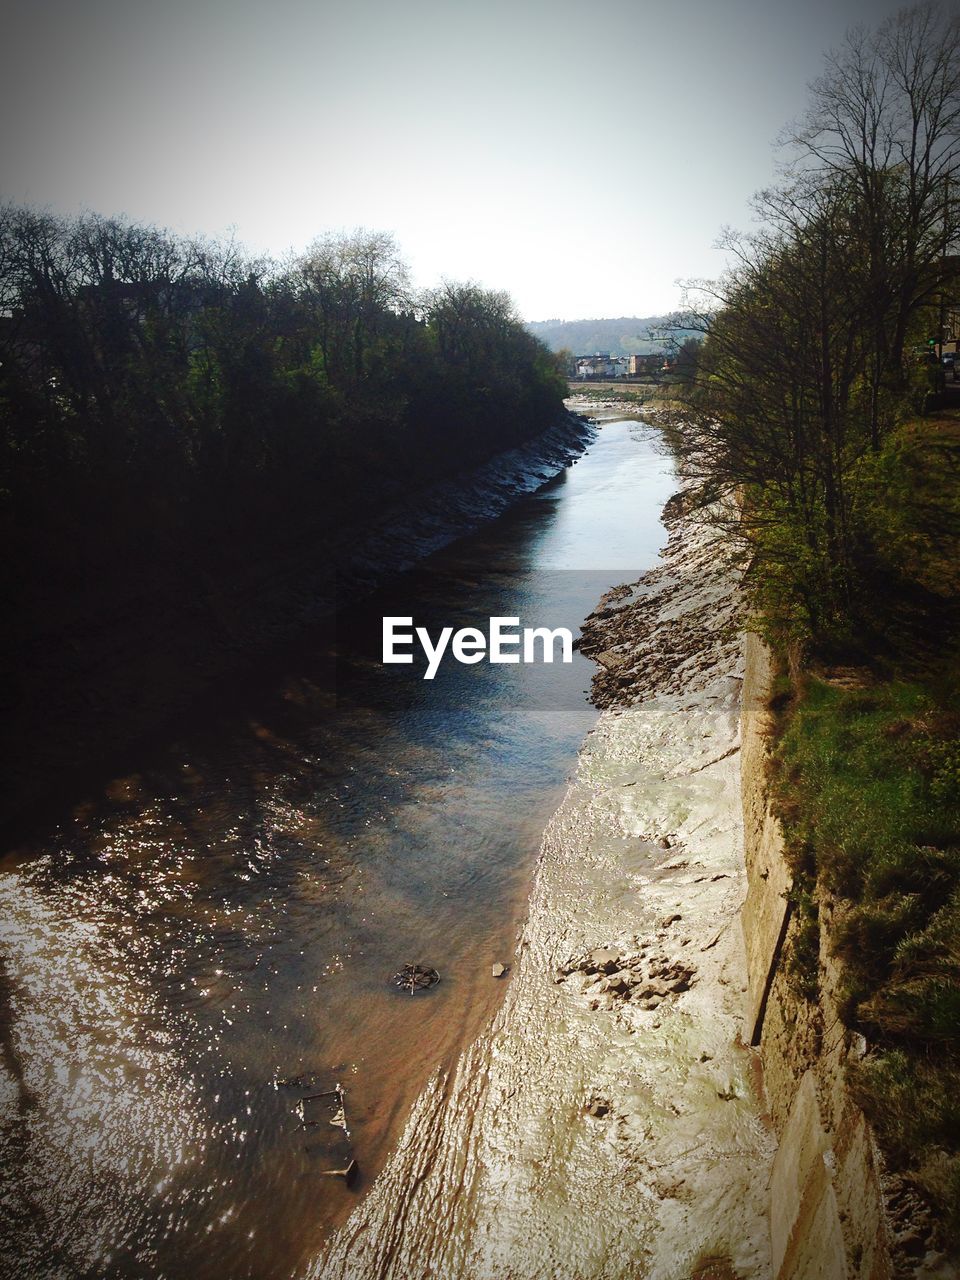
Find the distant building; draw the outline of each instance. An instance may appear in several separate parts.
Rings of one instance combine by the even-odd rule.
[[[616,358],[612,359],[608,353],[595,353],[595,354],[576,357],[576,376],[581,379],[596,378],[609,378],[617,376],[616,370],[617,366]]]
[[[637,354],[628,357],[629,365],[629,375],[638,376],[658,371],[662,366],[664,358],[662,353],[654,353],[641,355]]]
[[[672,361],[662,352],[657,353],[612,356],[608,353],[597,353],[575,357],[573,362],[576,378],[582,380],[605,380],[629,377],[648,376],[654,373],[671,367]]]

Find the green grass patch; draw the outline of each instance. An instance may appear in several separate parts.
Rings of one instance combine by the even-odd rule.
[[[839,933],[831,940],[843,971],[842,1013],[847,1024],[862,1029],[873,1049],[856,1073],[856,1091],[891,1159],[920,1184],[950,1221],[960,1224],[960,821],[960,715],[955,678],[942,675],[935,683],[895,680],[852,690],[812,677],[792,705],[778,747],[778,797],[790,859],[799,883],[843,900]],[[795,978],[810,998],[815,916],[808,887],[803,888],[806,926],[800,950],[793,960]]]

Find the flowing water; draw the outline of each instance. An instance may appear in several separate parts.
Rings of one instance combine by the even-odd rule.
[[[519,617],[523,626],[575,627],[606,588],[652,565],[664,537],[658,514],[673,485],[657,436],[634,423],[612,419],[573,466],[480,533],[454,544],[339,617],[335,649],[320,631],[275,658],[223,708],[184,725],[176,739],[141,752],[62,823],[8,852],[0,866],[0,1275],[275,1278],[295,1275],[371,1182],[427,1076],[477,1034],[504,992],[490,964],[511,959],[542,831],[595,716],[585,696],[593,666],[576,653],[572,664],[521,666],[444,662],[434,682],[421,679],[424,664],[384,668],[379,661],[381,616],[411,616],[435,636],[441,626],[485,625],[489,616]],[[414,998],[397,991],[390,978],[406,962],[436,966],[441,983]],[[328,1100],[301,1101],[340,1085],[350,1140],[329,1123]],[[356,1157],[359,1175],[350,1185],[328,1173],[346,1156]]]

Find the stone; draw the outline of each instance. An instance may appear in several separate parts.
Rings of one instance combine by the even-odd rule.
[[[593,1099],[587,1104],[586,1113],[596,1118],[601,1118],[607,1115],[610,1111],[610,1105],[605,1101],[601,1099]]]
[[[507,973],[508,967],[498,962],[492,965],[492,976],[495,978],[501,978]]]
[[[682,916],[678,913],[674,913],[664,918],[661,922],[661,927],[665,928],[682,919]]]
[[[643,999],[655,998],[659,1001],[667,996],[670,992],[670,988],[666,985],[662,983],[648,983],[637,991],[638,998]]]
[[[619,951],[611,949],[595,949],[587,959],[591,968],[586,971],[591,971],[610,974],[618,970],[620,959]]]
[[[631,985],[626,975],[621,972],[616,972],[604,980],[601,989],[607,992],[619,993],[623,993],[629,990]]]
[[[860,1033],[852,1032],[850,1038],[850,1044],[849,1053],[852,1058],[859,1060],[866,1056],[868,1046],[866,1038]]]
[[[608,650],[592,656],[594,660],[608,671],[614,670],[621,665],[625,660],[625,656]]]

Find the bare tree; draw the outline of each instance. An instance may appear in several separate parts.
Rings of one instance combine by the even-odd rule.
[[[960,150],[960,18],[954,9],[945,14],[935,3],[923,3],[896,13],[873,33],[857,27],[849,32],[843,46],[828,57],[826,72],[812,85],[812,102],[801,123],[783,139],[796,149],[795,169],[816,175],[845,175],[858,188],[860,232],[866,256],[866,269],[862,284],[872,315],[871,402],[870,418],[873,447],[877,448],[886,425],[880,397],[885,384],[896,390],[902,381],[905,350],[914,316],[943,289],[945,252],[960,230],[960,195],[956,179]]]
[[[436,335],[441,356],[456,363],[468,363],[472,359],[487,355],[518,328],[519,322],[512,300],[506,292],[486,290],[477,284],[444,281],[439,287],[429,292],[422,301],[425,315]]]
[[[315,242],[294,266],[305,302],[313,308],[319,319],[321,349],[326,367],[334,375],[350,373],[358,381],[363,377],[366,355],[385,313],[407,309],[411,304],[409,272],[393,237],[389,233],[369,231],[361,228],[349,233],[330,234]]]

